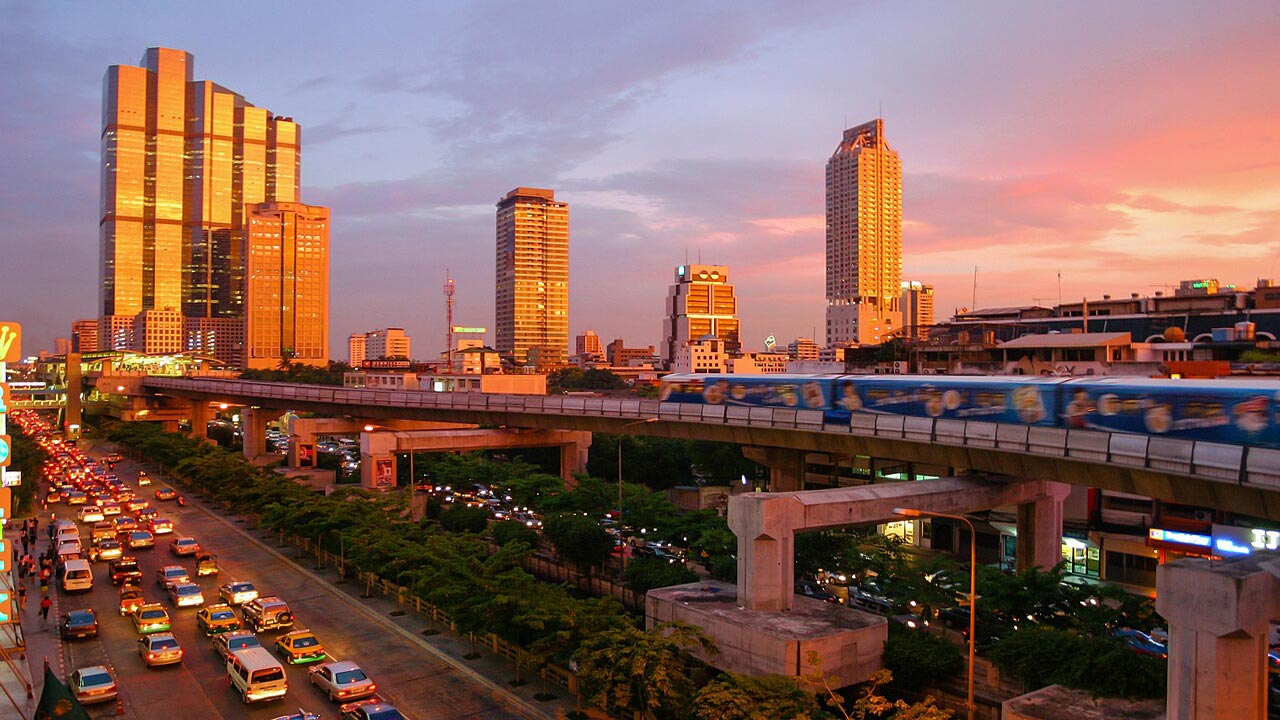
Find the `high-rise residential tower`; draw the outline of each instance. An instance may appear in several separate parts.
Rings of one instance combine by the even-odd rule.
[[[724,342],[719,346],[731,355],[741,350],[740,330],[734,286],[728,283],[728,268],[724,266],[694,264],[678,266],[675,271],[675,284],[670,285],[665,307],[666,317],[663,322],[662,358],[671,367],[680,348],[707,335],[712,335]]]
[[[885,141],[882,118],[844,130],[842,140],[826,165],[826,343],[828,347],[856,344],[877,344],[901,325],[900,300],[902,267],[902,173],[899,155]]]
[[[521,366],[529,361],[531,349],[539,365],[549,367],[568,364],[569,205],[555,199],[553,190],[517,186],[496,204],[496,349]]]
[[[298,203],[263,203],[247,208],[248,226],[245,233],[246,279],[245,288],[246,351],[245,369],[274,369],[284,360],[300,364],[326,366],[328,361],[329,208]]]
[[[930,328],[934,323],[934,286],[917,281],[902,281],[901,307],[903,315],[903,337],[910,339],[923,340],[928,338]]]
[[[101,270],[100,305],[104,326],[122,326],[144,310],[180,311],[186,319],[186,349],[208,352],[233,363],[243,353],[245,207],[268,201],[297,202],[300,171],[300,130],[291,118],[278,117],[247,102],[241,95],[210,81],[193,81],[193,57],[184,51],[165,48],[148,48],[139,67],[120,65],[109,67],[104,77],[100,238]]]

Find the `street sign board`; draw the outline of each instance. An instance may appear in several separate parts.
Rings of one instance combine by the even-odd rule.
[[[0,321],[0,362],[11,363],[19,362],[21,358],[21,326],[18,322]]]
[[[0,487],[8,488],[17,486],[21,484],[21,471],[14,471],[4,470],[0,472]]]

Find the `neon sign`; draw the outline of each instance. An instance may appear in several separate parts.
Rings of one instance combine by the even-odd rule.
[[[1210,536],[1193,533],[1155,528],[1150,528],[1149,533],[1150,540],[1207,548],[1211,546],[1213,540]]]

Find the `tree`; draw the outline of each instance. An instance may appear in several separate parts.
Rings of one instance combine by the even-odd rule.
[[[845,720],[949,720],[953,715],[952,711],[937,708],[932,696],[916,703],[908,703],[902,700],[891,701],[880,694],[880,688],[891,683],[893,679],[892,672],[883,669],[875,672],[870,681],[862,686],[854,700],[850,703],[845,696],[832,689],[828,679],[822,668],[821,658],[816,651],[809,651],[808,660],[813,672],[805,676],[805,680],[825,694],[826,706]]]
[[[458,533],[482,533],[488,525],[489,512],[482,508],[473,508],[462,505],[458,505],[444,512],[440,518],[441,526],[448,531]]]
[[[548,518],[544,523],[543,532],[562,556],[580,566],[588,566],[601,563],[609,552],[614,544],[612,539],[594,518],[577,514],[561,514]]]
[[[521,522],[508,520],[493,523],[490,527],[490,534],[495,543],[499,545],[504,545],[514,542],[521,542],[532,548],[537,548],[539,540],[537,531]]]
[[[590,703],[607,709],[626,710],[640,713],[647,719],[682,717],[694,697],[694,687],[689,672],[693,662],[691,650],[698,648],[711,655],[718,652],[710,638],[699,627],[678,623],[662,623],[647,632],[629,625],[590,636],[573,656],[578,665],[579,686],[583,697]]]
[[[941,637],[921,631],[909,630],[895,623],[889,625],[889,634],[882,657],[885,668],[891,671],[897,686],[915,691],[939,684],[943,680],[963,671],[965,667],[965,660],[957,646]]]
[[[773,720],[781,718],[796,720],[810,720],[825,717],[812,692],[801,688],[795,679],[777,675],[770,675],[758,677],[746,676],[730,672],[723,674],[703,687],[696,696],[693,716],[699,720]]]
[[[1166,662],[1134,653],[1113,638],[1105,636],[1086,636],[1070,630],[1031,625],[1020,628],[995,644],[988,654],[997,667],[1034,688],[1057,684],[1088,691],[1097,695],[1131,698],[1157,698],[1165,695]]]
[[[624,578],[637,593],[645,594],[651,589],[696,582],[698,578],[697,574],[683,565],[654,557],[639,557],[630,561],[624,573]]]

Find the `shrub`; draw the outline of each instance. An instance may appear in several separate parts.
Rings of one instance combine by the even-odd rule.
[[[538,545],[539,536],[536,530],[527,526],[522,522],[509,520],[493,523],[490,528],[492,539],[499,545],[506,545],[513,542],[522,542],[535,549]]]
[[[996,643],[988,655],[1001,670],[1021,680],[1032,689],[1052,684],[1058,684],[1090,692],[1094,695],[1129,698],[1157,698],[1165,696],[1166,680],[1166,661],[1139,655],[1127,649],[1113,638],[1102,636],[1083,636],[1067,630],[1038,627],[1025,627]]]
[[[448,531],[458,533],[482,533],[488,525],[489,512],[482,508],[472,508],[464,506],[456,506],[443,513],[440,517],[441,526]]]
[[[698,580],[698,575],[683,565],[652,557],[640,557],[629,561],[623,577],[637,593],[646,593],[651,589],[694,582]]]
[[[562,514],[547,519],[544,524],[544,535],[548,538],[563,557],[581,566],[601,563],[613,545],[613,540],[597,521],[590,517],[576,514]]]
[[[943,638],[920,631],[906,629],[895,623],[889,626],[889,635],[882,658],[885,667],[892,672],[895,683],[901,687],[913,690],[935,685],[945,679],[963,671],[965,667],[965,661],[958,647]]]

